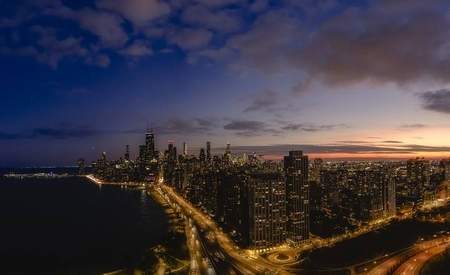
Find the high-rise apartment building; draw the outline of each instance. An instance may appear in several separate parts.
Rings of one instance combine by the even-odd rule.
[[[422,195],[427,188],[429,187],[430,183],[430,162],[422,158],[418,158],[414,159],[407,160],[407,180],[408,188],[410,196],[418,200],[422,200]]]
[[[287,222],[287,229],[288,239],[293,242],[296,243],[300,242],[309,238],[309,196],[308,173],[308,157],[301,151],[290,151],[288,156],[284,156],[284,169],[286,180],[286,201],[287,205],[286,210],[288,219]]]
[[[250,176],[248,185],[249,203],[249,220],[248,224],[249,234],[249,247],[254,248],[258,248],[274,246],[282,243],[286,241],[286,186],[284,178],[281,173],[258,173]]]

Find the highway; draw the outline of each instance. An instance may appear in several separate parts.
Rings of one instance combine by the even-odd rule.
[[[443,252],[446,248],[450,247],[450,237],[445,236],[427,241],[421,241],[410,247],[392,255],[368,271],[363,273],[367,275],[385,275],[389,274],[402,275],[419,274],[421,269],[425,263],[433,257]]]
[[[410,258],[406,261],[397,269],[395,271],[392,275],[419,275],[421,270],[426,263],[431,259],[436,256],[444,252],[450,245],[448,239],[447,241],[435,246],[425,250],[418,254]]]
[[[233,241],[229,239],[227,235],[223,233],[216,223],[203,213],[198,210],[165,184],[159,184],[157,188],[166,199],[176,204],[179,210],[183,211],[188,217],[192,218],[196,225],[202,229],[203,231],[211,233],[214,237],[217,244],[220,248],[220,252],[227,257],[227,261],[232,265],[232,269],[237,271],[238,274],[259,274],[267,272],[270,272],[278,274],[291,274],[281,266],[274,265],[258,256],[250,257],[246,255],[245,251],[238,248]]]

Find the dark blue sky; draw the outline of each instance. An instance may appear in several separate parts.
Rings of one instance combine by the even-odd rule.
[[[356,157],[408,157],[418,155],[441,157],[449,154],[448,144],[450,103],[449,79],[450,73],[449,3],[445,1],[399,1],[279,0],[97,0],[87,1],[31,0],[10,1],[0,0],[0,166],[52,165],[71,164],[80,156],[93,161],[103,150],[113,157],[119,156],[125,144],[130,144],[134,152],[143,139],[142,134],[149,123],[156,130],[159,148],[165,147],[169,138],[179,144],[186,140],[194,153],[209,139],[215,147],[223,147],[226,142],[231,142],[237,150],[252,150],[273,155],[284,154],[286,144],[298,145],[313,155],[333,158]]]

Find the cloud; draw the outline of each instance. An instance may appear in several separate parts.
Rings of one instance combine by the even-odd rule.
[[[158,123],[152,127],[157,135],[167,136],[168,135],[172,136],[173,135],[177,136],[182,135],[182,136],[203,134],[206,135],[212,135],[214,130],[217,128],[217,119],[212,117],[200,118],[187,119],[183,118],[173,117],[162,123]],[[129,129],[131,130],[119,131],[115,131],[116,133],[127,134],[141,134],[145,133],[145,129]]]
[[[236,54],[238,59],[233,59],[238,62],[232,65],[236,68],[244,68],[248,66],[255,67],[267,73],[271,73],[276,72],[285,67],[287,62],[285,57],[287,49],[293,46],[303,36],[298,27],[301,23],[296,16],[285,10],[270,11],[259,16],[251,27],[249,31],[234,36],[228,40],[223,50]]]
[[[393,144],[400,144],[404,143],[402,141],[394,140],[384,140],[386,141],[382,141],[382,143]]]
[[[212,38],[212,32],[204,29],[185,28],[181,29],[172,30],[167,36],[169,42],[176,45],[180,48],[184,50],[193,50],[203,48],[208,45]]]
[[[268,0],[254,0],[249,7],[250,11],[257,13],[260,12],[264,11],[268,6],[269,2]]]
[[[38,62],[49,65],[52,69],[57,69],[61,61],[68,59],[79,60],[84,61],[85,64],[102,67],[106,67],[110,65],[110,59],[108,55],[95,51],[84,46],[85,42],[82,37],[68,36],[62,36],[58,30],[54,28],[35,25],[29,28],[30,33],[33,35],[35,45],[14,47],[6,46],[0,46],[0,54],[7,55],[27,56],[35,58]]]
[[[20,134],[14,133],[9,133],[0,131],[0,140],[14,140],[19,139],[21,138]]]
[[[33,138],[42,137],[46,137],[56,139],[80,138],[91,137],[99,134],[99,132],[91,129],[67,129],[47,128],[37,128],[33,130],[32,136]]]
[[[403,84],[423,79],[431,79],[444,82],[450,81],[450,56],[448,52],[450,41],[448,27],[450,23],[446,10],[444,1],[436,1],[431,4],[420,0],[406,1],[394,1],[385,0],[373,2],[367,7],[355,8],[348,8],[343,12],[325,23],[304,42],[304,46],[288,54],[293,65],[305,71],[311,77],[320,78],[331,84],[346,84],[368,80],[373,81]]]
[[[98,0],[96,4],[100,8],[105,9],[116,12],[132,22],[138,26],[142,26],[147,24],[151,21],[167,15],[171,12],[170,7],[166,2],[158,0]]]
[[[216,119],[212,118],[196,118],[195,120],[198,125],[202,127],[208,128],[212,128],[217,126],[216,121]]]
[[[223,128],[226,130],[234,131],[237,136],[249,137],[258,136],[265,134],[278,135],[282,132],[281,131],[270,127],[265,123],[260,121],[246,120],[231,120],[229,123],[225,124]]]
[[[63,127],[53,128],[47,127],[45,128],[35,128],[30,131],[21,132],[15,133],[10,133],[0,132],[0,140],[9,140],[32,139],[44,138],[57,139],[84,138],[89,137],[95,136],[104,133],[104,131],[100,131],[87,128],[79,128],[75,127],[69,128],[61,128]]]
[[[339,7],[339,0],[304,0],[300,1],[294,0],[283,0],[286,6],[292,9],[299,9],[302,13],[306,15],[306,17],[311,19],[329,12]]]
[[[414,123],[416,124],[404,124],[399,127],[402,129],[416,129],[423,128],[427,127],[427,125],[419,123]]]
[[[250,68],[255,68],[269,74],[275,73],[285,68],[288,64],[286,56],[286,52],[297,44],[303,35],[298,26],[302,25],[298,16],[286,9],[274,9],[266,12],[258,16],[253,23],[249,26],[247,31],[231,36],[222,47],[210,48],[195,53],[191,58],[195,60],[201,59],[205,59],[224,63],[234,70],[241,71],[245,71]]]
[[[338,1],[284,1],[284,5],[261,14],[246,31],[230,37],[223,47],[203,51],[197,55],[227,63],[237,69],[255,68],[266,73],[285,71],[296,71],[306,80],[293,90],[304,91],[312,81],[320,81],[330,85],[347,85],[365,81],[381,83],[392,83],[403,85],[423,80],[430,80],[445,83],[450,82],[450,17],[447,12],[449,2],[442,0],[436,0],[431,4],[423,0],[400,1],[381,0],[369,2],[367,5],[355,6],[350,5],[344,6]],[[303,11],[305,16],[297,16]],[[310,28],[308,24],[313,24],[314,28]],[[336,11],[330,14],[330,10]]]
[[[450,90],[446,89],[440,89],[442,90],[433,91],[429,91],[424,93],[420,95],[422,102],[423,107],[427,110],[443,113],[450,114]]]
[[[111,63],[111,61],[108,55],[104,54],[97,54],[95,55],[87,58],[86,61],[87,64],[94,65],[105,68],[106,67],[108,67]]]
[[[277,105],[278,102],[278,98],[276,93],[271,90],[267,90],[262,93],[258,94],[253,101],[244,111],[245,112],[261,111],[264,110],[270,111],[270,109]]]
[[[248,0],[193,0],[196,2],[203,5],[214,8],[224,7],[225,6],[235,4],[241,4],[246,2]]]
[[[29,56],[36,57],[39,53],[38,49],[35,48],[37,47],[31,46],[26,46],[13,48],[13,47],[4,46],[0,46],[0,54],[5,55],[10,55],[25,56]]]
[[[172,118],[160,126],[156,127],[157,132],[163,135],[180,135],[211,134],[213,130],[216,126],[215,122],[211,119],[199,118],[191,120],[178,118]]]
[[[351,140],[345,140],[341,141],[337,141],[338,143],[351,144],[371,144],[372,142],[367,141]]]
[[[126,46],[129,40],[140,39],[146,34],[148,40],[161,39],[162,44],[172,44],[188,52],[187,59],[193,62],[200,58],[227,64],[237,70],[256,69],[268,73],[287,71],[297,75],[300,81],[292,90],[302,92],[310,88],[311,82],[324,82],[329,85],[337,84],[345,85],[366,81],[401,84],[407,84],[425,79],[447,84],[450,80],[450,17],[448,13],[448,1],[436,0],[431,4],[424,0],[394,1],[388,0],[370,1],[365,5],[355,5],[336,0],[306,1],[285,0],[266,8],[274,1],[260,0],[180,0],[176,1],[150,0],[98,0],[93,4],[77,9],[65,6],[58,0],[35,1],[19,1],[26,3],[16,5],[29,7],[17,10],[16,15],[0,19],[0,27],[12,28],[43,15],[77,22],[82,29],[98,38],[98,43],[93,45],[88,37],[79,38],[79,32],[66,34],[67,38],[81,39],[81,46],[91,51],[98,49],[112,49],[118,52]],[[35,44],[29,45],[4,46],[0,49],[4,53],[16,49],[17,54],[25,56],[35,56]],[[110,63],[109,57],[103,55],[96,57],[84,57],[85,63],[106,66]],[[45,62],[55,65],[58,58],[42,57]],[[438,112],[448,113],[447,108],[439,106]],[[136,52],[148,54],[142,47]],[[69,40],[64,43],[75,43]]]
[[[123,22],[122,18],[114,14],[107,12],[95,10],[91,8],[85,8],[78,10],[73,10],[61,4],[55,7],[47,8],[43,14],[55,16],[76,21],[80,24],[80,27],[96,35],[100,40],[103,47],[111,47],[116,48],[125,44],[128,40],[128,36],[122,26]]]
[[[356,159],[358,154],[385,154],[389,155],[402,154],[410,154],[430,152],[439,153],[450,153],[450,147],[440,146],[425,146],[412,144],[408,145],[401,145],[393,147],[386,146],[366,145],[320,145],[298,144],[280,144],[278,145],[256,146],[233,146],[233,151],[240,153],[251,153],[255,152],[258,154],[278,156],[286,155],[290,150],[301,150],[308,154],[316,153],[329,153],[353,154]]]
[[[373,141],[355,140],[344,140],[342,141],[337,141],[337,143],[350,144],[358,144],[356,145],[363,144],[368,144],[372,145],[381,143],[382,144],[400,144],[404,143],[404,142],[396,140],[387,140],[375,142]]]
[[[227,130],[235,130],[242,131],[240,130],[251,131],[259,131],[265,128],[266,126],[265,122],[246,120],[234,120],[224,125],[224,129]]]
[[[62,39],[57,38],[56,30],[52,28],[46,28],[39,26],[33,26],[31,29],[40,36],[39,37],[36,42],[41,49],[41,51],[30,52],[36,59],[42,63],[47,64],[53,68],[57,68],[60,61],[67,57],[86,57],[89,53],[87,49],[82,46],[82,39],[70,36]]]
[[[317,125],[313,124],[295,123],[288,123],[287,125],[282,127],[283,130],[292,131],[298,131],[313,132],[326,131],[333,130],[339,128],[348,128],[348,126],[344,124],[329,124]]]
[[[136,40],[138,41],[135,41],[130,45],[123,49],[118,52],[122,54],[122,55],[134,58],[144,57],[145,56],[149,56],[153,54],[153,50],[152,49],[148,44],[147,42],[140,40]]]
[[[222,32],[233,32],[239,29],[243,23],[241,17],[237,12],[232,10],[228,10],[212,11],[204,6],[198,5],[193,5],[195,6],[190,6],[183,10],[181,17],[182,21],[186,23],[196,27],[200,27]]]
[[[234,131],[236,135],[241,136],[259,136],[264,134],[268,134],[278,136],[286,132],[297,131],[312,132],[327,131],[336,129],[341,128],[348,128],[348,126],[344,124],[328,124],[321,125],[309,124],[293,123],[282,121],[278,121],[278,124],[282,125],[281,128],[273,126],[261,121],[249,120],[242,120],[234,119],[229,122],[222,127],[226,130]]]
[[[308,91],[308,90],[312,84],[312,79],[308,77],[303,80],[298,82],[294,86],[293,85],[291,89],[293,93],[299,95],[304,93]]]

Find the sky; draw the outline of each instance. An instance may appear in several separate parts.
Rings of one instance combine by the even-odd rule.
[[[230,142],[234,152],[256,153],[276,158],[291,150],[302,149],[313,158],[340,159],[405,159],[420,156],[439,159],[450,155],[450,2],[443,0],[417,0],[401,1],[379,0],[352,1],[346,0],[143,0],[0,0],[0,167],[25,166],[71,165],[80,157],[92,162],[105,150],[109,158],[119,158],[127,143],[131,146],[132,156],[136,156],[137,146],[143,143],[146,128],[153,128],[157,138],[158,149],[164,150],[170,140],[180,147],[183,142],[187,142],[190,153],[195,154],[209,140],[218,153]]]

